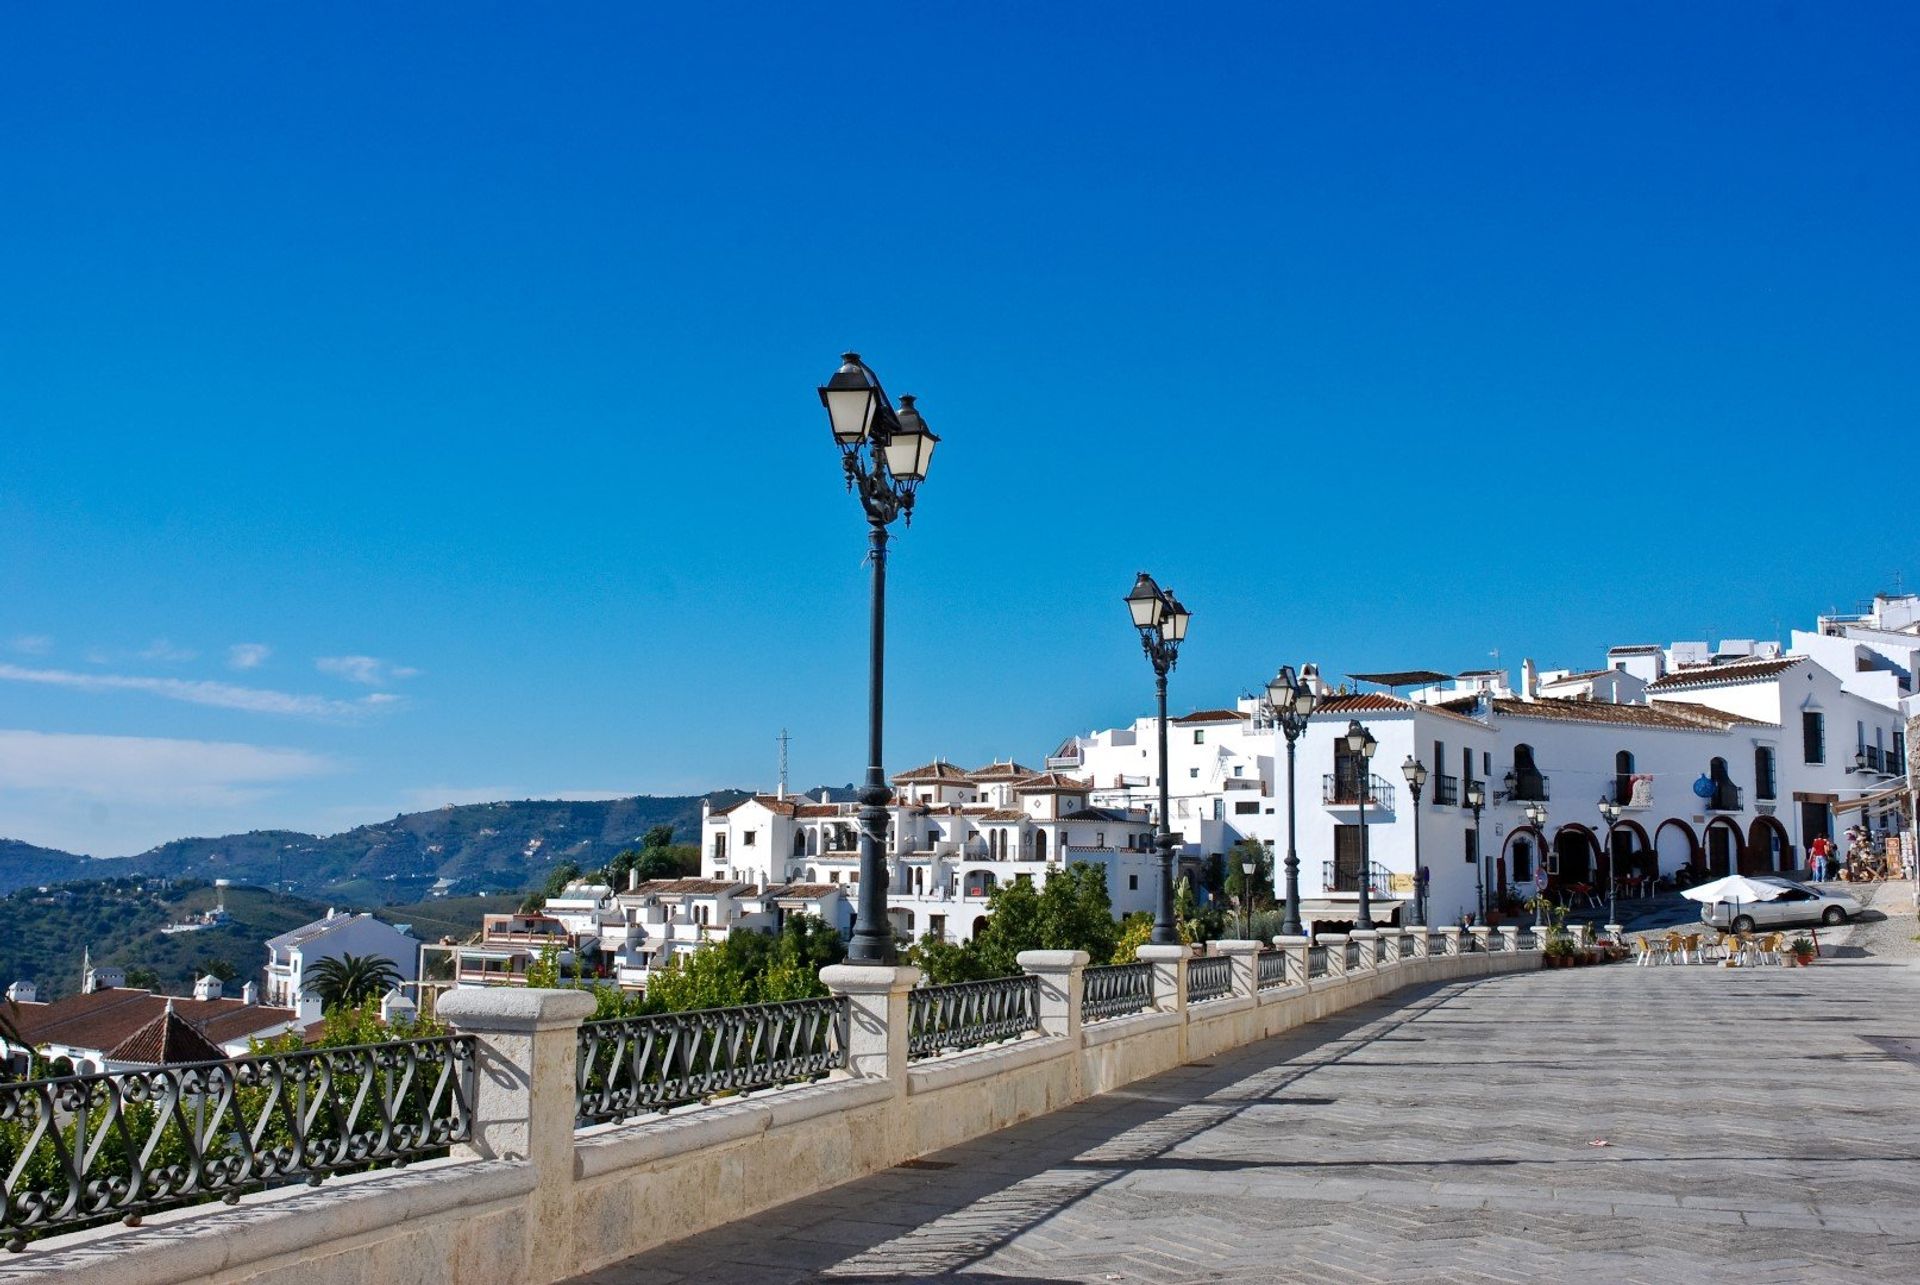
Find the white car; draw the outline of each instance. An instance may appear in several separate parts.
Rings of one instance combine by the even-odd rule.
[[[1773,900],[1732,903],[1711,902],[1702,909],[1702,921],[1712,927],[1740,932],[1792,925],[1819,923],[1831,926],[1845,923],[1860,913],[1864,906],[1845,892],[1827,892],[1777,876],[1755,876],[1752,882],[1778,886],[1786,890]]]

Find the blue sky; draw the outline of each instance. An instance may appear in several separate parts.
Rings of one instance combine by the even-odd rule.
[[[920,405],[945,442],[893,563],[888,764],[1041,755],[1064,735],[1143,713],[1152,687],[1118,600],[1141,567],[1175,587],[1197,615],[1173,689],[1178,707],[1224,702],[1290,659],[1333,669],[1596,663],[1609,642],[1775,634],[1920,571],[1892,480],[1912,470],[1920,169],[1915,10],[1902,5],[966,5],[779,5],[14,7],[0,38],[0,834],[111,855],[184,834],[279,824],[327,831],[450,800],[771,785],[784,725],[797,786],[851,780],[862,768],[865,654],[863,532],[812,391],[850,345]]]

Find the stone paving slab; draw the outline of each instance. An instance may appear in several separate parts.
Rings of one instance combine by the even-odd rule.
[[[969,1143],[579,1278],[596,1285],[689,1281],[1370,1282],[1416,1278],[1487,1282],[1599,1279],[1614,1285],[1713,1282],[1920,1280],[1920,1068],[1896,1054],[1902,1040],[1920,1040],[1920,971],[1863,962],[1805,969],[1617,966],[1513,975],[1448,984],[1368,1006]]]

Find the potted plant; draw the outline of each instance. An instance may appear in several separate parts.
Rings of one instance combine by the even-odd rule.
[[[1809,937],[1802,935],[1797,937],[1790,943],[1789,950],[1791,960],[1798,966],[1809,966],[1815,958],[1817,953],[1815,945]]]

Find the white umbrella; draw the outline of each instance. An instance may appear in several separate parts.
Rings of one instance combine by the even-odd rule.
[[[1759,882],[1743,876],[1733,875],[1681,891],[1683,897],[1704,903],[1771,901],[1784,894],[1788,889],[1780,884]]]

